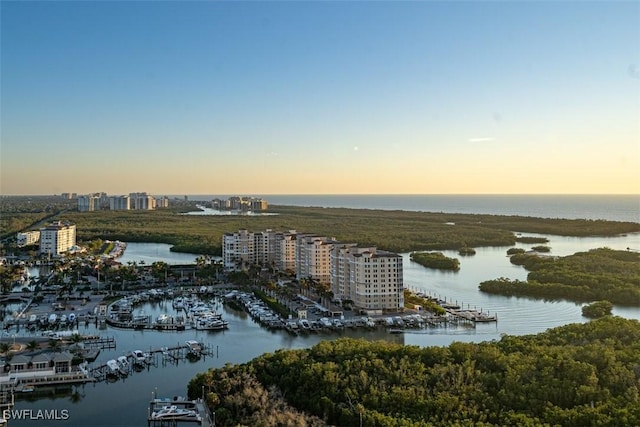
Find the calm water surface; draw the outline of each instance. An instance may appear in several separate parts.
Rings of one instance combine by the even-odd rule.
[[[468,195],[346,195],[255,195],[265,199],[271,205],[309,206],[366,209],[396,210],[455,213],[528,216],[542,218],[601,219],[620,221],[640,222],[640,195]],[[189,200],[209,201],[215,198],[227,198],[231,195],[190,195]]]

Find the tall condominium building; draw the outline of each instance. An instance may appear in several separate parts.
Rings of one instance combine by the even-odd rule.
[[[241,229],[233,233],[225,233],[223,236],[223,267],[227,270],[244,270],[256,262],[254,234],[245,229]]]
[[[109,204],[110,210],[130,210],[131,207],[130,198],[129,196],[111,196],[109,199]]]
[[[248,200],[249,206],[249,207],[251,211],[260,211],[267,210],[268,208],[268,203],[266,200],[259,198],[252,198]]]
[[[16,237],[17,241],[17,245],[20,247],[33,245],[39,242],[40,236],[40,231],[28,231],[24,232],[19,232]]]
[[[245,229],[232,233],[226,233],[223,237],[223,261],[225,270],[244,270],[255,264],[272,266],[282,271],[294,271],[297,279],[311,278],[323,284],[330,284],[334,296],[339,299],[352,301],[356,309],[381,312],[402,310],[404,306],[403,267],[403,256],[371,247],[358,247],[356,243],[342,243],[332,238],[310,234],[298,234],[294,229],[287,232],[274,232],[269,229],[263,232],[251,232]]]
[[[68,223],[63,223],[58,221],[40,229],[40,253],[50,255],[59,255],[70,250],[74,246],[76,245],[76,226]]]
[[[83,212],[100,210],[101,205],[100,201],[100,197],[92,194],[90,195],[84,195],[78,196],[77,200],[78,204],[78,211]]]
[[[131,193],[129,194],[131,209],[140,210],[153,210],[156,206],[154,197],[149,195],[145,192],[138,193]]]
[[[290,271],[295,273],[296,267],[296,258],[297,238],[297,234],[295,230],[289,230],[291,231],[276,234],[274,241],[274,250],[276,253],[276,257],[275,261],[277,269],[284,272]]]
[[[268,202],[261,198],[236,196],[233,196],[225,200],[219,199],[214,199],[210,202],[213,209],[220,210],[248,211],[262,211],[268,209]]]
[[[83,195],[77,196],[78,207],[78,211],[83,212],[100,210],[109,207],[109,198],[106,193],[102,192]]]
[[[301,234],[297,236],[296,251],[296,279],[311,278],[321,283],[329,284],[331,279],[331,250],[334,244],[339,242],[329,238],[315,235]]]
[[[156,198],[156,207],[159,208],[168,208],[169,206],[169,198],[168,196],[164,196],[160,198]]]
[[[351,300],[356,308],[369,311],[395,311],[402,310],[404,305],[403,269],[402,256],[386,251],[378,250],[374,247],[361,248],[349,245],[336,245],[332,252],[331,287],[335,297],[344,300]]]
[[[254,264],[273,266],[283,271],[290,270],[295,271],[295,255],[296,233],[294,229],[287,232],[275,232],[271,229],[261,232],[252,232],[242,229],[234,233],[226,233],[223,237],[223,264],[225,269],[230,270],[245,269]]]

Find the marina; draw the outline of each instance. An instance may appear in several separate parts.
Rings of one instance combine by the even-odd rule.
[[[173,296],[141,302],[131,310],[132,319],[139,315],[147,316],[151,324],[164,314],[175,319],[184,315],[185,331],[125,328],[113,327],[99,320],[107,315],[108,303],[101,314],[99,301],[89,301],[83,310],[79,311],[80,301],[75,305],[76,325],[68,325],[69,309],[56,311],[67,316],[67,326],[26,328],[29,316],[3,329],[3,342],[26,342],[35,338],[48,342],[49,338],[41,334],[57,333],[64,340],[70,338],[63,336],[77,330],[83,337],[91,337],[95,344],[85,339],[85,348],[104,346],[89,367],[98,367],[127,354],[130,365],[127,376],[119,375],[109,379],[54,386],[41,385],[33,387],[33,391],[6,393],[7,398],[15,400],[12,408],[38,410],[50,408],[54,398],[56,407],[67,408],[71,416],[64,426],[102,425],[139,426],[149,422],[149,395],[156,389],[158,396],[184,396],[188,381],[197,374],[213,367],[221,367],[228,363],[242,363],[266,352],[272,352],[282,348],[306,348],[324,340],[345,337],[383,340],[410,345],[447,345],[453,341],[470,341],[499,340],[502,334],[529,334],[572,322],[584,322],[580,311],[581,305],[564,301],[546,301],[488,295],[478,292],[477,285],[479,281],[499,276],[521,279],[526,278],[526,270],[508,263],[504,248],[479,248],[475,256],[463,258],[460,273],[448,273],[429,270],[410,262],[405,254],[405,287],[448,302],[451,310],[475,310],[500,315],[496,322],[471,322],[462,318],[456,322],[451,314],[441,319],[428,319],[422,327],[396,327],[394,315],[372,317],[369,323],[353,313],[345,312],[345,320],[321,313],[312,313],[316,302],[299,301],[291,308],[306,308],[308,319],[296,319],[298,326],[295,334],[284,328],[270,328],[251,315],[239,301],[225,298],[234,288],[213,289],[210,295],[199,295],[199,287],[175,287]],[[224,330],[198,330],[190,324],[178,298],[192,297],[215,306],[215,312],[229,323]],[[560,254],[603,245],[610,246],[639,247],[637,234],[614,239],[578,239],[551,237],[550,246]],[[186,357],[186,343],[190,339],[209,347],[209,353],[199,358]],[[110,411],[103,424],[96,423],[95,414],[106,400],[118,410]],[[150,365],[134,363],[132,352],[137,350],[143,353],[154,352]],[[632,318],[639,318],[637,311],[614,306],[614,313]],[[54,311],[51,302],[30,309],[48,313]],[[8,313],[20,309],[18,302],[8,305]],[[12,420],[11,425],[29,426],[28,421]],[[321,323],[327,327],[312,331],[313,322]],[[362,326],[348,326],[357,320]],[[93,315],[93,307],[98,307],[97,313]],[[136,245],[129,243],[127,251]],[[84,313],[91,306],[91,314]],[[54,421],[51,425],[63,425]]]

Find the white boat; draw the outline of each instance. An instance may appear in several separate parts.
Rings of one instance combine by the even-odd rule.
[[[141,323],[148,322],[150,318],[150,316],[146,314],[145,314],[144,310],[140,309],[137,314],[133,316],[133,322],[136,323]]]
[[[48,322],[49,324],[53,324],[57,322],[58,318],[57,314],[55,313],[51,313],[48,318]]]
[[[305,330],[309,330],[311,327],[309,321],[306,319],[299,319],[298,322],[299,326],[303,329]]]
[[[161,324],[166,324],[173,323],[173,317],[166,314],[162,314],[156,318],[156,323]]]
[[[67,316],[64,314],[62,314],[59,319],[59,321],[61,324],[65,324],[67,321]]]
[[[132,350],[132,355],[134,364],[138,364],[138,365],[150,363],[151,359],[151,354],[149,353],[145,353],[140,350],[134,350],[133,352]]]
[[[120,367],[117,361],[113,359],[106,362],[106,365],[108,369],[107,375],[118,376],[120,372]]]
[[[76,318],[76,317],[75,313],[70,313],[68,317],[68,321],[71,323],[75,322]]]
[[[125,377],[128,373],[129,364],[128,359],[126,356],[120,356],[117,358],[117,362],[119,369],[120,373]]]
[[[228,327],[228,322],[221,319],[217,319],[213,318],[208,319],[198,319],[195,323],[194,327],[198,330],[222,330]]]
[[[35,314],[31,314],[29,318],[29,323],[35,323],[37,320],[37,316]]]
[[[185,342],[188,348],[189,353],[195,355],[199,356],[202,352],[203,351],[202,344],[197,341],[193,340],[188,340]]]
[[[187,417],[197,417],[196,411],[179,408],[174,405],[170,406],[164,406],[157,411],[152,412],[151,419],[169,419]]]

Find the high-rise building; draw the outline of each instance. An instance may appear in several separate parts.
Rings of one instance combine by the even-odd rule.
[[[140,210],[151,210],[155,209],[155,198],[149,195],[145,192],[141,192],[137,193],[129,193],[130,203],[131,209]]]
[[[76,226],[72,224],[58,221],[40,229],[40,254],[44,254],[56,256],[68,251],[76,245]]]
[[[353,305],[358,309],[372,311],[395,311],[402,310],[404,305],[403,267],[402,256],[372,247],[360,247],[349,245],[336,245],[332,252],[332,268],[331,285],[334,296],[339,299],[353,301]]]
[[[329,284],[331,277],[331,252],[333,245],[338,243],[335,239],[331,239],[322,236],[301,234],[297,236],[296,251],[296,279],[310,278],[324,284]]]
[[[130,205],[130,197],[128,196],[111,196],[109,199],[109,204],[110,210],[130,210],[131,206]]]
[[[225,233],[223,236],[223,267],[227,270],[242,270],[247,269],[250,265],[255,264],[254,234],[245,229],[241,229],[233,233]]]
[[[372,247],[358,247],[356,243],[343,243],[328,237],[310,234],[298,234],[294,229],[287,232],[275,232],[269,229],[263,232],[251,232],[245,229],[232,233],[226,233],[223,237],[223,265],[226,270],[245,270],[253,265],[272,266],[282,271],[294,271],[298,280],[311,279],[321,284],[330,285],[334,297],[341,300],[351,300],[355,309],[378,312],[403,310],[404,305],[403,266],[402,256]]]
[[[102,201],[100,197],[93,194],[88,195],[84,195],[78,196],[77,200],[78,204],[78,211],[83,212],[93,211],[100,210],[101,205],[100,201]]]

